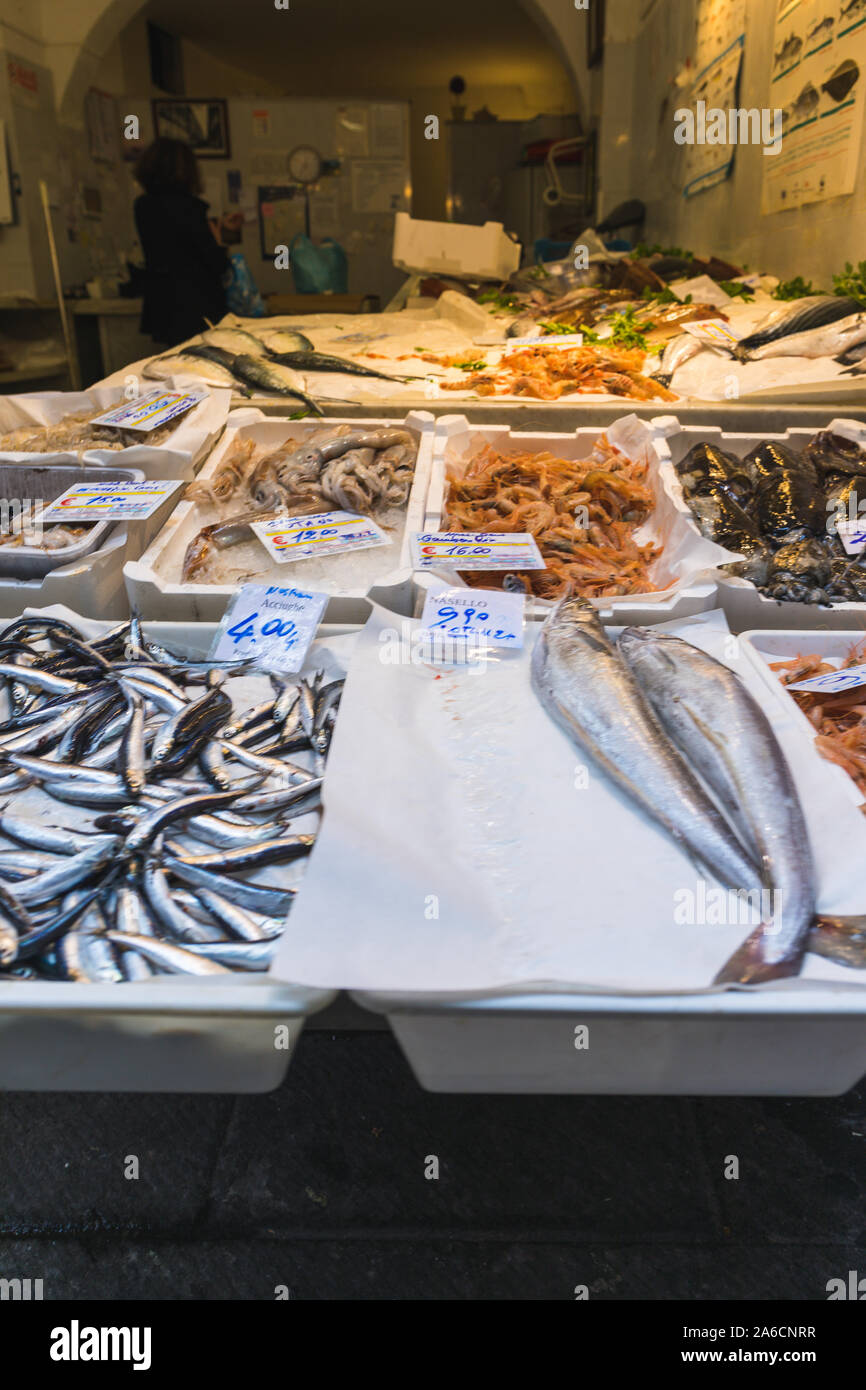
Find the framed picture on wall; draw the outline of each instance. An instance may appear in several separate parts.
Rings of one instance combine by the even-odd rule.
[[[594,0],[587,10],[587,17],[586,34],[587,66],[591,68],[601,63],[603,55],[604,41],[605,0]]]
[[[152,103],[155,136],[182,140],[189,144],[199,158],[230,158],[230,148],[227,103],[226,99],[154,99]]]

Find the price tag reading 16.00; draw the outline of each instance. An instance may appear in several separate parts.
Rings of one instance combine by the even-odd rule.
[[[461,570],[516,570],[545,569],[545,563],[531,533],[416,533],[412,538],[413,567],[422,570],[453,568]]]
[[[328,595],[295,588],[247,584],[235,597],[222,620],[210,652],[211,659],[233,662],[249,661],[267,670],[294,672],[300,670],[327,603]]]

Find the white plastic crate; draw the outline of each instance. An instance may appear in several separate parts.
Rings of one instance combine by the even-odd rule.
[[[480,426],[471,424],[464,415],[439,416],[433,441],[432,462],[423,529],[431,533],[441,529],[446,512],[447,472],[470,452],[488,444],[505,453],[547,451],[567,460],[587,457],[597,441],[611,426],[580,426],[570,433],[542,432],[522,433],[506,425]],[[593,600],[604,621],[624,625],[673,621],[713,609],[716,605],[716,570],[701,560],[665,589]],[[672,536],[670,553],[679,553],[684,541],[691,545],[696,530],[669,461],[663,457],[663,428],[659,438],[660,449],[655,450],[657,428],[654,420],[639,421],[645,445],[651,449],[651,468],[655,469],[649,480],[656,497],[655,517],[662,517]],[[414,614],[419,616],[431,584],[432,572],[415,572]],[[553,606],[551,602],[531,597],[526,606],[527,619],[544,618]],[[455,571],[441,571],[438,578],[460,583]],[[655,566],[662,568],[666,559],[662,556]]]
[[[739,633],[752,628],[811,630],[856,630],[866,626],[866,603],[843,601],[826,606],[776,600],[760,592],[750,581],[725,574],[720,570],[713,574],[718,594],[718,606],[722,607],[732,631]],[[716,426],[682,425],[674,415],[653,418],[653,445],[661,463],[671,465],[672,485],[684,505],[688,507],[675,467],[696,443],[708,443],[741,458],[764,440],[774,440],[799,450],[815,435],[817,429],[797,426],[782,432],[730,432]],[[828,431],[846,436],[866,448],[866,425],[854,419],[833,417],[825,426]],[[689,509],[690,524],[699,531]]]
[[[329,425],[354,425],[366,429],[402,427],[414,431],[418,437],[418,452],[397,564],[384,565],[371,587],[341,588],[339,584],[317,579],[312,587],[331,596],[325,615],[327,622],[363,622],[370,611],[367,593],[395,611],[409,613],[412,596],[408,546],[409,533],[422,529],[431,462],[434,418],[430,412],[413,411],[402,418],[294,421],[269,417],[247,410],[232,416],[220,442],[198,476],[204,482],[212,476],[237,438],[252,439],[264,448],[275,449],[290,438],[301,442],[311,431]],[[124,566],[124,578],[130,602],[143,617],[187,621],[218,621],[241,585],[183,582],[179,579],[185,549],[205,523],[197,502],[181,502],[143,555]],[[295,574],[302,583],[304,562],[299,569],[290,563],[279,568],[286,583]],[[367,552],[372,558],[381,554],[376,548]]]
[[[406,212],[396,212],[392,257],[394,265],[408,273],[439,274],[505,281],[518,267],[522,248],[506,234],[502,224],[488,221],[481,226],[457,223],[414,219]]]
[[[225,977],[157,976],[141,982],[86,984],[73,982],[0,980],[0,1090],[191,1092],[241,1093],[270,1091],[283,1081],[306,1017],[332,1003],[336,991],[294,986],[269,976],[237,973]],[[145,637],[199,659],[207,655],[216,631],[216,624],[144,623]],[[75,625],[80,615],[57,603],[50,613]],[[321,625],[317,636],[324,639],[352,631],[347,627]],[[286,1027],[285,1045],[275,1046],[276,1028]]]

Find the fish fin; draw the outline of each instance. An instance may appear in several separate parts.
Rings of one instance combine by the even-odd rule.
[[[766,959],[764,951],[768,923],[761,923],[746,939],[728,959],[713,979],[713,984],[762,984],[799,974],[802,957],[786,958],[773,962]]]

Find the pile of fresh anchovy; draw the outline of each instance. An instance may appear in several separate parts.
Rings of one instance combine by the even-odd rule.
[[[135,617],[91,641],[67,622],[42,614],[13,621],[0,635],[0,687],[8,697],[8,716],[0,722],[0,834],[11,847],[0,850],[0,979],[44,978],[97,982],[146,979],[154,974],[224,975],[232,970],[267,970],[295,890],[257,881],[262,866],[288,863],[308,854],[315,836],[292,832],[287,822],[319,809],[323,769],[344,683],[317,673],[310,681],[271,675],[272,697],[237,715],[223,681],[226,675],[248,674],[251,667],[185,659],[146,639]],[[60,803],[95,812],[86,828],[51,824],[50,803],[40,801],[39,818],[14,813],[13,799],[33,788]],[[289,759],[299,753],[309,768]]]

